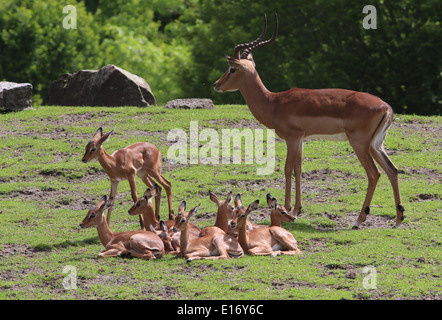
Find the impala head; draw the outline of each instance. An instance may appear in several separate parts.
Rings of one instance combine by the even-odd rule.
[[[267,18],[265,14],[265,22],[263,30],[258,38],[254,41],[249,43],[239,44],[235,46],[234,55],[233,57],[225,56],[229,64],[229,68],[223,76],[214,83],[214,90],[218,92],[236,91],[242,87],[244,82],[249,75],[253,75],[256,73],[255,68],[255,63],[251,54],[252,50],[269,45],[275,41],[278,33],[278,20],[277,15],[275,12],[276,21],[276,25],[274,33],[271,39],[263,41],[262,40],[266,32],[267,26]],[[242,54],[240,50],[244,50]]]
[[[190,217],[194,214],[196,214],[198,210],[200,205],[199,205],[192,209],[188,212],[185,212],[186,206],[186,202],[182,201],[179,207],[178,212],[178,213],[175,217],[175,224],[172,231],[177,232],[183,230],[187,225],[189,223]]]
[[[92,138],[88,143],[85,148],[85,153],[82,159],[82,162],[86,163],[99,157],[101,145],[106,141],[107,141],[110,135],[113,131],[110,132],[103,135],[101,126],[94,134]]]
[[[113,201],[113,197],[108,199],[106,195],[103,195],[97,204],[94,209],[89,210],[86,216],[83,220],[80,225],[81,228],[88,228],[94,226],[98,226],[101,222],[103,218],[103,212],[107,209],[112,206]]]
[[[153,209],[152,201],[151,199],[157,195],[157,185],[155,184],[150,188],[146,190],[141,198],[139,198],[137,202],[133,204],[133,206],[127,212],[131,215],[143,214],[146,210],[147,206]]]
[[[236,207],[234,211],[234,217],[230,223],[230,226],[233,230],[234,228],[243,226],[247,221],[247,216],[248,218],[249,213],[257,209],[258,209],[259,204],[259,200],[256,200],[250,204],[247,208],[243,206]]]
[[[271,210],[271,217],[280,221],[288,222],[292,222],[296,220],[296,217],[291,214],[285,207],[277,203],[277,200],[273,197],[269,194],[266,195],[267,201],[267,203]]]
[[[232,218],[233,216],[233,211],[234,207],[231,204],[231,203],[233,196],[232,192],[230,192],[225,200],[220,200],[217,195],[216,195],[211,191],[209,191],[209,194],[210,200],[216,204],[218,208],[217,215],[222,214],[223,214],[228,218]]]
[[[149,228],[149,230],[152,232],[157,233],[161,240],[162,240],[166,251],[174,251],[174,249],[172,245],[172,240],[168,232],[167,227],[164,221],[161,220],[160,223],[160,230],[155,230],[154,228],[150,223]]]

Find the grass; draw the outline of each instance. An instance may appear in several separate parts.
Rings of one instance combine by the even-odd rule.
[[[263,128],[243,105],[223,105],[211,110],[171,110],[160,107],[139,108],[57,107],[43,106],[17,113],[0,114],[0,299],[295,299],[440,299],[441,285],[441,128],[442,118],[397,115],[386,139],[385,146],[392,160],[400,170],[400,185],[406,218],[399,229],[391,229],[395,217],[394,202],[390,184],[385,175],[381,176],[372,203],[371,213],[360,231],[351,230],[351,225],[361,207],[367,183],[364,172],[347,142],[313,141],[305,144],[303,170],[303,214],[294,224],[284,224],[285,228],[292,232],[304,254],[299,256],[261,257],[246,257],[225,261],[195,261],[189,263],[168,255],[157,261],[113,258],[98,260],[97,253],[103,249],[95,229],[82,230],[78,226],[90,206],[110,190],[110,182],[98,162],[83,164],[81,160],[85,145],[98,127],[115,132],[104,146],[110,152],[139,141],[148,141],[157,145],[163,155],[163,174],[172,182],[174,208],[185,198],[189,208],[202,203],[194,223],[202,227],[213,224],[216,208],[206,195],[209,189],[224,198],[229,191],[241,194],[245,206],[256,199],[261,201],[261,209],[251,217],[262,223],[269,223],[268,210],[264,207],[265,195],[269,192],[282,202],[284,195],[283,167],[286,153],[284,141],[276,139],[276,168],[269,176],[257,176],[255,164],[201,164],[173,165],[167,159],[167,152],[173,142],[167,140],[168,131],[177,128],[189,133],[190,121],[198,121],[199,129]],[[111,227],[114,232],[138,229],[138,220],[128,215],[127,210],[131,205],[130,189],[126,181],[119,186]],[[69,274],[62,271],[68,265],[76,268],[77,289],[71,290],[63,288],[63,282]],[[376,269],[376,288],[364,288],[364,269],[370,265]],[[162,217],[168,211],[164,195],[161,205]],[[139,195],[144,191],[141,181],[137,180]]]

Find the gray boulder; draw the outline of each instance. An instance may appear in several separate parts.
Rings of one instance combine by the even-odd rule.
[[[190,99],[177,99],[169,101],[166,103],[165,108],[186,109],[213,109],[214,105],[211,99],[205,99],[194,98]]]
[[[143,107],[151,105],[156,105],[156,100],[147,82],[142,78],[116,66],[112,65],[107,65],[98,70],[81,70],[72,74],[62,74],[59,80],[54,81],[50,86],[49,93],[49,105],[75,106],[138,106]]]
[[[20,111],[32,107],[32,92],[33,88],[32,84],[26,83],[16,83],[12,82],[2,81],[0,84],[0,109],[11,111]]]

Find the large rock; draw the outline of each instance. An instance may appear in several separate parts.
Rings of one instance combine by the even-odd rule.
[[[189,109],[213,109],[214,105],[211,99],[205,99],[193,98],[191,99],[179,99],[168,101],[165,106],[165,108],[170,108]]]
[[[98,70],[81,70],[72,74],[65,74],[61,75],[59,80],[52,82],[49,92],[49,105],[75,106],[143,106],[156,105],[156,100],[147,82],[142,78],[127,71],[113,65],[107,65]]]
[[[33,107],[32,106],[32,92],[33,88],[32,84],[26,83],[17,83],[4,81],[0,83],[0,109],[11,111],[18,111]]]

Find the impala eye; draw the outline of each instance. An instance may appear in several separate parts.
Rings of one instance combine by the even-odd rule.
[[[138,201],[135,205],[136,207],[140,207],[141,205],[140,201],[139,203]]]
[[[236,69],[235,71],[235,68],[231,67],[233,68],[230,68],[230,72],[231,74],[235,73]]]
[[[90,218],[94,218],[95,216],[95,214],[92,214],[91,213]]]
[[[90,151],[93,152],[97,150],[95,147],[93,149],[92,147]]]
[[[286,211],[283,211],[280,213],[284,215],[288,213]]]
[[[181,218],[180,223],[185,223],[186,221],[186,219],[182,219]]]

